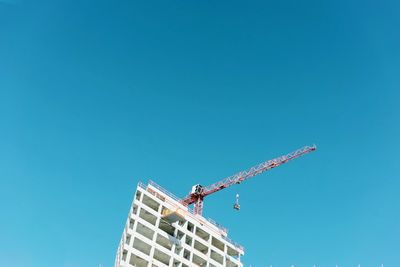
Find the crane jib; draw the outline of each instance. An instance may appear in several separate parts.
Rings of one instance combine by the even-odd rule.
[[[316,150],[316,146],[315,145],[311,146],[306,146],[293,152],[271,160],[266,161],[248,169],[247,171],[243,171],[222,180],[216,183],[210,185],[206,187],[199,185],[194,186],[196,189],[201,188],[201,192],[192,192],[187,196],[181,200],[181,203],[185,205],[195,204],[195,208],[194,210],[195,214],[202,214],[203,198],[211,194],[226,188],[230,187],[231,185],[238,184],[250,178],[260,174],[267,171],[271,169],[279,166],[291,160],[313,151]]]

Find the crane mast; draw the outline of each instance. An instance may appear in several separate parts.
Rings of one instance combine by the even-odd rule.
[[[194,204],[194,213],[197,214],[202,215],[203,205],[204,199],[205,197],[221,190],[229,187],[235,184],[238,184],[253,177],[285,163],[289,161],[316,150],[316,146],[315,145],[311,146],[306,146],[288,154],[281,156],[271,160],[268,160],[250,168],[250,169],[240,172],[208,186],[204,187],[199,184],[193,186],[191,191],[188,196],[187,196],[181,200],[181,204],[188,205]]]

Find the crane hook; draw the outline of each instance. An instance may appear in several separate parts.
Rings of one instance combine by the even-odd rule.
[[[236,194],[236,200],[234,205],[233,206],[234,209],[236,210],[240,210],[239,198],[239,194]]]

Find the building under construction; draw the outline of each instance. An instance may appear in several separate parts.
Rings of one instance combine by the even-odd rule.
[[[184,267],[195,266],[220,266],[241,267],[240,257],[244,252],[242,247],[228,238],[226,229],[211,220],[195,214],[181,203],[177,198],[154,183],[154,181],[146,185],[139,183],[135,195],[117,253],[115,266],[136,266],[140,267],[155,266],[180,266]]]
[[[202,216],[203,200],[207,196],[235,184],[238,184],[254,176],[262,173],[298,157],[315,150],[315,146],[307,146],[289,154],[262,163],[245,171],[241,172],[209,186],[194,185],[189,195],[182,200],[153,182],[146,184],[138,184],[119,245],[115,261],[115,267],[127,267],[131,266],[142,267],[160,267],[164,266],[183,267],[199,266],[210,267],[242,267],[241,258],[244,254],[244,247],[228,238],[227,229],[213,221]],[[240,209],[239,203],[235,202],[234,209]],[[193,204],[194,208],[189,207]]]

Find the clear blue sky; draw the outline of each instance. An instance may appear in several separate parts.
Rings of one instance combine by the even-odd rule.
[[[196,183],[209,184],[262,161],[313,143],[320,148],[315,152],[207,199],[204,213],[229,228],[231,237],[246,247],[245,264],[254,266],[299,266],[357,266],[373,267],[383,262],[388,266],[400,266],[400,227],[399,108],[400,92],[400,1],[189,1],[56,1],[0,0],[0,267],[67,267],[112,266],[117,246],[137,182],[152,179],[182,197]],[[232,208],[236,192],[241,195],[242,211],[236,212]]]

